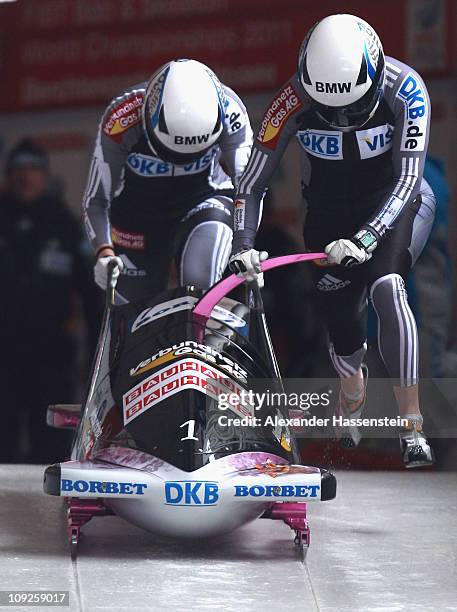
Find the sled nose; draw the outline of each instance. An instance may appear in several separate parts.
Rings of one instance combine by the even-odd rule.
[[[276,480],[260,475],[238,479],[230,479],[224,482],[215,482],[217,491],[227,490],[234,491],[235,497],[242,501],[258,501],[262,499],[266,501],[276,501],[278,497],[285,501],[291,500],[298,501],[327,501],[336,498],[337,482],[335,476],[326,470],[317,470],[309,482],[303,481],[298,484],[290,484],[289,478]],[[89,497],[112,497],[113,492],[99,488],[95,491],[78,490],[70,491],[63,488],[62,481],[62,464],[55,464],[46,468],[44,476],[43,489],[46,494],[58,496],[78,496],[83,495]],[[105,478],[113,473],[106,472],[105,466],[100,465],[98,470],[94,471],[94,464],[83,464],[76,462],[65,462],[63,466],[70,475],[73,471],[78,475],[74,478],[82,478],[81,482],[85,482],[96,475]],[[176,501],[171,494],[173,485],[176,489],[184,486],[180,480],[179,485],[170,481],[166,482],[161,481],[160,487],[165,487],[165,494],[170,496],[169,505],[177,505]],[[119,477],[129,471],[124,468],[120,468]],[[138,472],[131,472],[137,477]],[[154,494],[159,495],[158,490]]]

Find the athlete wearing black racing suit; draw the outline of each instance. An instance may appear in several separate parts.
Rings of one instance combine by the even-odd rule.
[[[241,261],[240,255],[253,247],[259,220],[261,198],[289,142],[295,137],[300,145],[303,195],[308,206],[303,239],[308,250],[330,252],[334,241],[352,242],[363,258],[354,266],[320,264],[313,267],[317,302],[329,333],[332,362],[343,381],[359,372],[366,349],[367,295],[371,298],[379,320],[379,349],[390,376],[402,389],[415,387],[418,380],[418,345],[416,323],[408,304],[405,283],[409,271],[424,247],[433,223],[435,206],[434,195],[422,175],[429,137],[430,103],[424,82],[412,68],[393,58],[386,57],[384,89],[376,111],[362,127],[353,131],[332,130],[320,117],[296,74],[277,92],[265,113],[249,161],[238,188],[236,206],[242,213],[236,217],[232,262]]]
[[[85,227],[96,253],[111,247],[122,260],[123,266],[117,288],[119,300],[135,300],[166,288],[171,261],[176,258],[180,284],[206,288],[220,278],[227,264],[232,240],[234,188],[246,165],[252,144],[252,131],[246,110],[238,95],[222,84],[218,93],[224,115],[222,130],[217,142],[193,161],[177,164],[165,161],[151,149],[144,126],[143,116],[147,82],[128,89],[110,103],[100,123],[84,199]],[[185,60],[173,63],[181,69],[186,66]],[[191,61],[187,65],[199,63]]]

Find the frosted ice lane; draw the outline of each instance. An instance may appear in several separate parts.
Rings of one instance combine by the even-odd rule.
[[[288,610],[339,612],[394,610],[402,612],[456,609],[454,556],[457,545],[455,510],[457,503],[457,475],[449,473],[359,473],[338,473],[339,489],[337,498],[330,504],[317,504],[309,506],[313,528],[313,543],[303,564],[292,554],[288,529],[278,521],[259,520],[228,534],[205,540],[172,539],[148,533],[114,516],[93,520],[85,526],[77,561],[70,561],[64,526],[63,501],[41,494],[42,466],[0,465],[0,566],[2,589],[39,589],[70,590],[70,612],[169,610],[180,612],[223,609],[229,611],[258,612],[259,607],[275,606],[280,601],[287,602]],[[33,608],[41,612],[50,608]]]

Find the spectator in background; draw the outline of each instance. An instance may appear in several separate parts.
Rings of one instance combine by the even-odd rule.
[[[3,437],[0,449],[0,461],[47,463],[63,459],[69,452],[69,439],[64,432],[53,430],[46,426],[46,408],[49,403],[75,403],[80,373],[77,367],[78,342],[72,329],[79,295],[88,333],[88,345],[93,349],[99,325],[98,293],[93,283],[90,263],[86,259],[81,231],[78,223],[60,197],[49,189],[49,161],[46,152],[31,140],[25,139],[14,147],[7,158],[4,189],[0,196],[0,263],[2,271],[2,287],[0,303],[0,386],[2,393],[0,406]]]

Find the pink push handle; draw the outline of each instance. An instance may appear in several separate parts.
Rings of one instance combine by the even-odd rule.
[[[243,283],[244,279],[233,274],[227,278],[220,281],[215,285],[198,301],[193,310],[193,314],[198,317],[209,318],[214,306],[232,290]],[[297,254],[282,256],[269,259],[261,263],[261,271],[267,271],[282,266],[305,261],[323,259],[327,259],[326,253],[302,253]]]

